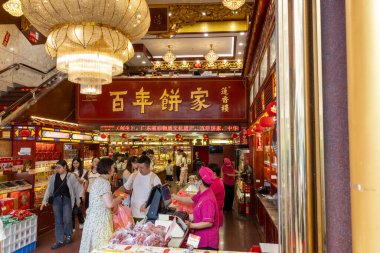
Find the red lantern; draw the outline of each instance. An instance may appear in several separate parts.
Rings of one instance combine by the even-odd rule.
[[[180,139],[181,137],[181,135],[180,134],[176,134],[175,137],[176,139]]]
[[[124,133],[120,136],[124,139],[127,138],[127,134]]]
[[[272,127],[274,125],[274,121],[272,117],[264,117],[260,119],[260,125],[263,127]]]
[[[238,138],[238,134],[234,133],[232,135],[233,140],[234,139]]]
[[[203,139],[206,140],[209,138],[208,134],[203,134]]]
[[[28,129],[24,129],[20,131],[20,136],[23,137],[29,137],[31,133],[30,132]]]
[[[277,115],[277,110],[276,101],[272,102],[269,104],[268,105],[266,108],[266,110],[269,116],[273,116],[272,117]]]
[[[105,139],[107,137],[106,134],[104,134],[104,133],[99,136],[103,139]]]
[[[252,127],[249,127],[246,132],[247,137],[248,136],[252,136],[254,133],[254,129],[253,131]]]
[[[264,129],[260,124],[256,124],[255,127],[255,132],[263,132],[264,130]]]

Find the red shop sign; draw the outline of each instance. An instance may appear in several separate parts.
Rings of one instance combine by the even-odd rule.
[[[188,122],[194,120],[201,123],[206,122],[246,122],[246,97],[244,84],[241,79],[231,78],[216,79],[210,78],[197,78],[195,79],[152,79],[148,80],[134,79],[122,79],[114,80],[112,84],[104,85],[102,89],[102,94],[96,97],[79,94],[79,86],[77,92],[77,117],[80,122],[180,122]]]

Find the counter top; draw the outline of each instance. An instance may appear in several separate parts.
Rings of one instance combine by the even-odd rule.
[[[277,229],[278,231],[278,207],[272,202],[266,198],[262,194],[256,193],[256,195],[266,210],[272,221]]]

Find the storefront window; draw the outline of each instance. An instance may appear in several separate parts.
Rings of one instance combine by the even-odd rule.
[[[274,31],[273,33],[270,40],[270,66],[273,66],[274,62],[275,64],[276,58],[276,34]]]
[[[261,62],[260,69],[260,86],[262,85],[264,80],[265,80],[267,73],[267,49],[265,49],[265,52]]]

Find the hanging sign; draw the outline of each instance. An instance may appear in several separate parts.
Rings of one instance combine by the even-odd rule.
[[[256,135],[255,141],[256,139],[255,147],[256,151],[263,151],[263,144],[262,135],[258,133]]]
[[[190,79],[150,79],[146,80],[138,79],[115,79],[112,84],[102,86],[102,94],[95,97],[90,97],[79,93],[79,85],[77,92],[77,119],[82,122],[182,122],[196,121],[207,122],[246,122],[246,91],[243,80],[235,78],[195,78]]]

